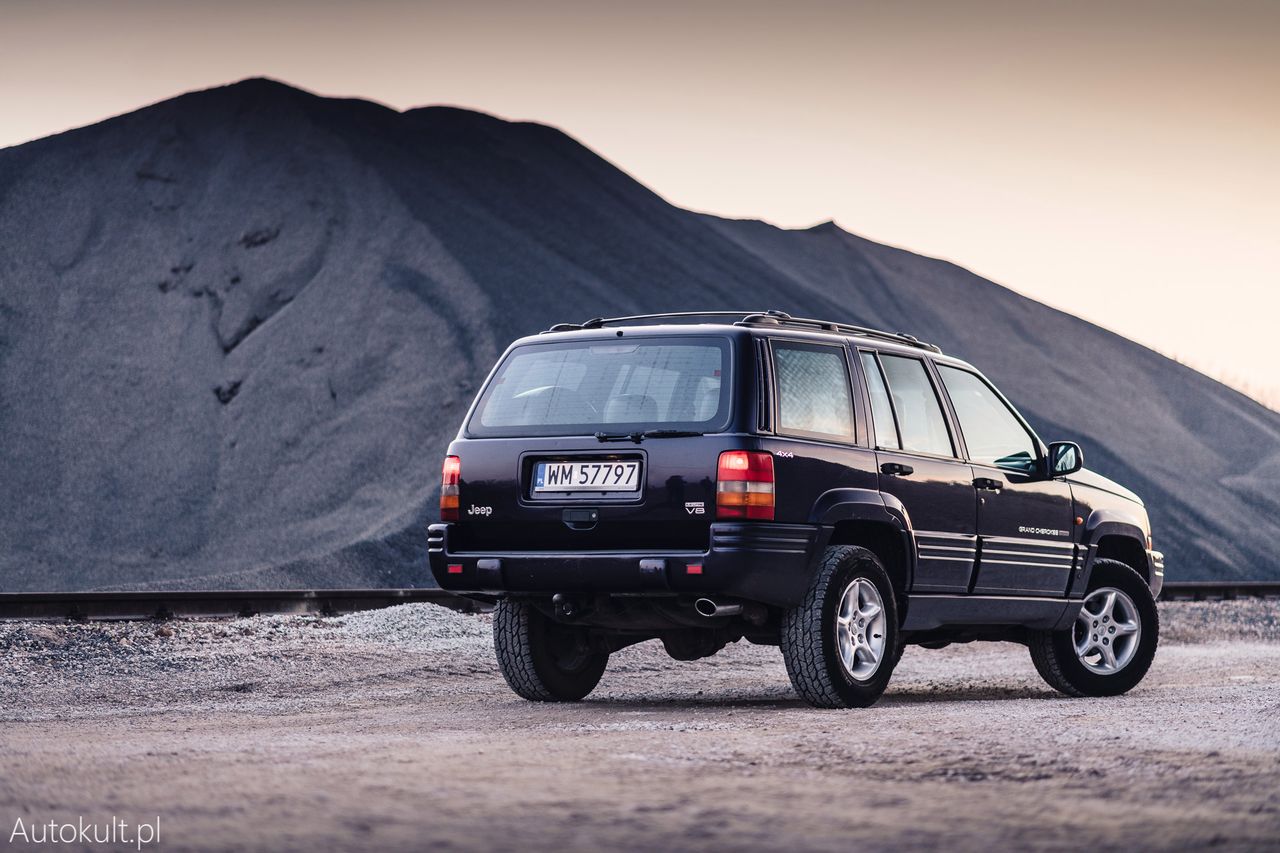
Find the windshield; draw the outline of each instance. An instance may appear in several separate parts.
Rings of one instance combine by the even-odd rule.
[[[729,347],[725,338],[638,338],[627,341],[575,342],[532,344],[517,348],[505,359],[483,393],[468,426],[469,434],[487,436],[591,434],[598,432],[616,433],[652,429],[710,432],[724,427],[728,412]]]

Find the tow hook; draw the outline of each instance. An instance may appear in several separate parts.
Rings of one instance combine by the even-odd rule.
[[[575,601],[569,596],[562,593],[558,593],[552,596],[552,603],[554,611],[557,618],[566,619],[572,618],[578,614],[579,610]]]

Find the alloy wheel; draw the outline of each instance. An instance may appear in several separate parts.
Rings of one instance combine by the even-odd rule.
[[[855,578],[846,588],[840,600],[836,615],[836,640],[842,668],[849,677],[857,681],[865,681],[871,678],[879,668],[885,654],[886,637],[884,604],[879,591],[873,582],[865,578]]]
[[[1142,633],[1141,618],[1134,602],[1127,593],[1112,587],[1102,587],[1088,593],[1073,627],[1073,641],[1077,658],[1089,671],[1103,675],[1115,674],[1126,667],[1133,659],[1140,643]]]

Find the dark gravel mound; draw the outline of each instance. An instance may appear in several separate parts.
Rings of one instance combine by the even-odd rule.
[[[1273,546],[1280,533],[1280,416],[1223,386],[1115,335],[1007,291],[956,266],[865,241],[828,224],[801,232],[717,219],[673,207],[558,130],[445,107],[396,112],[367,102],[319,98],[272,81],[252,81],[187,95],[83,129],[0,151],[0,589],[425,585],[423,522],[432,515],[442,452],[481,378],[509,339],[567,319],[643,311],[771,307],[913,332],[977,363],[1010,393],[1047,438],[1079,438],[1093,467],[1145,495],[1173,576],[1190,578],[1280,577]]]

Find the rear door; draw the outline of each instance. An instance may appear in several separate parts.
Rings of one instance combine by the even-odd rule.
[[[1046,479],[1042,474],[1043,454],[1040,442],[1002,396],[982,377],[966,369],[938,363],[938,372],[957,419],[973,470],[979,495],[978,518],[980,552],[977,576],[973,591],[977,594],[1065,596],[1076,554],[1074,542],[1074,506],[1066,480]]]
[[[959,458],[932,378],[922,358],[864,350],[858,354],[871,404],[880,490],[899,499],[909,515],[915,536],[916,562],[912,591],[967,593],[975,565],[977,500],[971,467]]]

